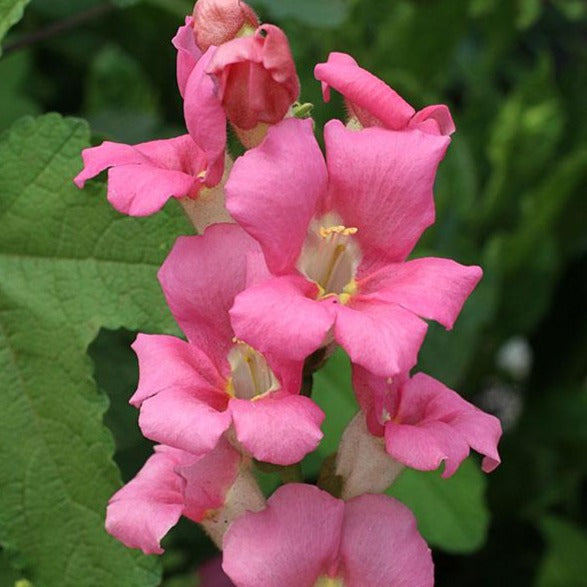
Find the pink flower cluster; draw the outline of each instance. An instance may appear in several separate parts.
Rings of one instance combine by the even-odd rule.
[[[286,36],[276,25],[260,25],[254,12],[240,0],[200,0],[172,41],[177,50],[177,76],[188,132],[180,137],[130,146],[109,142],[83,151],[84,168],[74,181],[79,186],[108,168],[108,199],[118,211],[139,217],[159,211],[169,198],[178,198],[200,235],[179,238],[157,275],[168,304],[186,339],[140,333],[133,346],[139,360],[140,380],[130,403],[138,409],[142,434],[159,444],[138,475],[109,500],[105,528],[129,547],[161,554],[160,540],[182,515],[202,525],[223,552],[223,569],[236,586],[288,587],[409,585],[415,587],[433,585],[433,560],[409,509],[383,494],[404,466],[428,472],[444,464],[444,478],[453,474],[472,449],[484,455],[483,469],[488,472],[499,464],[500,423],[425,373],[411,374],[431,319],[451,329],[463,305],[482,276],[481,268],[441,258],[407,259],[423,232],[435,219],[433,193],[434,177],[455,129],[449,110],[441,104],[416,111],[385,83],[360,67],[349,55],[334,53],[314,70],[328,101],[331,87],[344,95],[350,116],[347,123],[332,119],[324,128],[325,156],[317,143],[312,119],[300,117],[298,78]],[[298,463],[321,443],[324,414],[312,400],[306,377],[323,364],[337,344],[347,352],[353,364],[353,385],[360,409],[342,437],[334,471],[343,483],[337,496],[309,484],[287,482],[266,501],[254,476],[254,461],[285,467]],[[228,122],[247,150],[234,163],[226,148]]]

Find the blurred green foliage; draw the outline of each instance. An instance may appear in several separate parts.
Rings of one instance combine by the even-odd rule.
[[[458,130],[436,181],[437,223],[425,235],[414,254],[447,256],[484,266],[485,277],[450,334],[432,324],[418,368],[437,377],[483,407],[496,412],[507,426],[501,448],[503,465],[483,478],[473,457],[453,480],[443,482],[438,473],[404,475],[392,490],[412,507],[434,549],[438,586],[499,585],[569,587],[587,585],[586,533],[587,363],[587,108],[587,5],[581,0],[261,0],[252,3],[264,19],[284,27],[289,36],[302,84],[302,100],[314,102],[318,132],[328,118],[346,116],[339,95],[325,106],[311,70],[333,50],[350,52],[360,64],[388,82],[417,108],[439,101],[450,105]],[[68,417],[98,431],[105,402],[91,382],[85,349],[100,327],[104,327],[90,348],[97,388],[109,395],[111,406],[104,419],[116,443],[115,459],[126,481],[139,469],[151,447],[138,433],[135,410],[126,405],[137,379],[135,359],[128,347],[136,329],[162,331],[174,328],[166,318],[103,311],[107,292],[82,283],[65,296],[66,277],[56,259],[52,269],[21,259],[41,247],[57,252],[105,233],[118,216],[109,210],[99,185],[82,194],[64,184],[80,166],[76,153],[84,143],[80,123],[57,121],[50,129],[42,120],[21,122],[0,137],[4,157],[0,162],[0,218],[9,229],[0,240],[2,323],[9,352],[19,360],[3,371],[2,397],[27,397],[41,421],[54,417],[50,403],[28,379],[42,362],[46,385],[64,385],[60,399],[92,407]],[[0,62],[0,134],[22,116],[54,111],[90,120],[93,143],[106,139],[135,142],[176,135],[184,126],[170,39],[191,7],[187,0],[31,0],[0,0],[0,38],[4,52]],[[109,438],[103,429],[99,460],[109,473],[93,488],[95,520],[83,530],[61,526],[41,510],[21,511],[15,519],[0,515],[0,541],[10,552],[0,551],[0,585],[9,585],[21,576],[45,586],[68,555],[67,545],[80,541],[86,546],[77,570],[89,572],[86,560],[106,564],[92,553],[92,541],[124,558],[101,530],[100,512],[117,484],[109,462]],[[316,479],[322,458],[334,452],[341,432],[355,410],[345,356],[338,353],[315,378],[315,398],[327,413],[324,442],[302,465],[308,479]],[[196,567],[215,551],[209,541],[193,524],[181,523],[166,540],[162,562],[165,586],[193,584]],[[17,420],[4,425],[2,459],[7,488],[22,488],[20,460],[35,449],[60,451],[58,437],[37,422],[27,429],[28,444],[9,449]],[[172,203],[161,220],[130,222],[151,259],[162,259],[182,221]],[[514,335],[528,340],[534,359],[530,374],[521,378],[495,362],[499,350]],[[67,458],[80,464],[67,480],[83,495],[84,447],[68,447]],[[63,138],[46,139],[61,128],[81,132],[63,163]],[[120,581],[120,585],[147,585],[138,563]],[[74,319],[58,337],[56,313],[65,308]],[[72,357],[70,370],[47,359],[47,347],[58,357]],[[40,304],[51,292],[56,283],[62,305]],[[122,240],[120,228],[100,243],[105,249]],[[140,287],[157,289],[153,269]],[[20,524],[24,520],[50,526],[41,532]],[[39,152],[31,142],[42,127],[43,147]],[[268,491],[280,481],[268,473],[263,478]],[[90,217],[100,219],[89,234],[83,228]],[[40,167],[21,165],[33,152]],[[12,388],[19,373],[26,376],[23,388]],[[70,379],[77,372],[84,383],[77,389]],[[42,489],[47,479],[40,466],[37,481]],[[65,520],[74,514],[58,500]],[[103,254],[97,249],[87,253],[90,260]],[[10,501],[2,486],[2,508]],[[158,222],[172,228],[164,237]],[[46,543],[55,551],[39,554]]]

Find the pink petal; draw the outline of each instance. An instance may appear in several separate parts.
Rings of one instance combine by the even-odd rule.
[[[239,472],[241,461],[240,455],[223,436],[215,448],[192,464],[188,464],[178,467],[177,471],[185,480],[184,498],[185,504],[184,515],[194,521],[199,522],[205,517],[208,511],[218,509],[224,505],[228,491],[234,483]]]
[[[189,196],[192,191],[199,188],[200,182],[193,177],[178,171],[164,170],[143,165],[127,165],[111,168],[108,175],[108,200],[113,207],[121,213],[133,216],[147,216],[160,210],[170,197],[180,198]]]
[[[404,399],[402,403],[402,417],[413,418],[422,412],[421,402],[425,402],[425,419],[441,419],[453,429],[452,436],[461,436],[467,444],[477,452],[485,456],[483,463],[483,470],[490,473],[501,462],[497,448],[502,433],[500,421],[495,417],[484,412],[468,402],[458,394],[437,380],[423,373],[418,373],[406,383],[404,391]],[[448,476],[445,469],[444,476]]]
[[[250,401],[235,398],[229,402],[238,441],[258,460],[281,465],[289,465],[299,462],[309,453],[316,449],[323,435],[319,428],[325,416],[321,409],[309,398],[284,392],[278,392]]]
[[[444,422],[431,420],[418,423],[414,425],[390,422],[385,427],[385,443],[387,452],[397,461],[411,468],[426,471],[436,470],[444,460],[445,464],[444,477],[449,477],[456,471],[461,463],[469,455],[469,447],[463,437],[455,433],[454,429]]]
[[[315,68],[314,72],[317,79],[322,82],[322,88],[325,101],[330,101],[330,87],[334,88],[344,96],[352,109],[364,126],[372,126],[373,117],[381,122],[387,129],[400,130],[406,127],[415,111],[411,106],[383,81],[359,66],[353,58],[346,54],[334,52],[329,55],[327,63],[318,64]]]
[[[311,586],[335,564],[340,537],[345,504],[313,486],[298,484],[288,484],[279,488],[268,501],[266,510],[256,513],[247,513],[233,522],[224,538],[223,568],[235,584],[241,587],[290,587]]]
[[[374,374],[386,377],[410,370],[416,363],[418,353],[427,330],[427,324],[412,313],[394,304],[389,304],[376,301],[363,301],[358,297],[347,306],[338,305],[335,327],[335,339],[347,352],[352,362],[366,368]]]
[[[430,105],[417,112],[410,122],[409,126],[423,130],[426,128],[435,134],[446,135],[450,135],[457,131],[449,109],[446,105]]]
[[[429,106],[416,113],[411,106],[383,81],[359,66],[351,56],[343,53],[330,53],[327,63],[318,64],[315,69],[315,77],[322,82],[323,99],[329,102],[331,86],[342,94],[351,112],[364,127],[381,126],[391,130],[402,130],[408,128],[416,128],[423,132],[435,135],[451,135],[456,129],[448,108],[444,105],[435,105]]]
[[[395,132],[372,127],[358,132],[348,130],[338,121],[330,121],[325,128],[328,170],[330,179],[329,196],[332,206],[342,217],[344,226],[359,228],[356,236],[365,256],[391,261],[403,261],[413,248],[423,232],[434,220],[433,188],[437,166],[443,157],[450,140],[446,137],[425,134],[416,130],[409,132]]]
[[[225,394],[221,391],[226,383],[210,360],[203,352],[193,345],[171,336],[139,334],[132,347],[137,355],[139,363],[139,386],[129,402],[134,406],[138,408],[146,399],[159,393],[173,389],[197,390],[198,396],[201,400],[217,406],[219,410],[223,400],[226,407]]]
[[[219,183],[222,177],[224,169],[224,158],[226,146],[226,117],[221,103],[217,95],[213,79],[206,72],[210,61],[217,47],[210,47],[197,63],[189,77],[185,88],[184,103],[184,116],[189,133],[196,144],[203,150],[207,157],[209,168],[205,181],[207,186],[213,186]]]
[[[391,264],[361,281],[362,290],[367,297],[372,291],[372,298],[394,303],[422,317],[435,320],[450,329],[453,325],[464,303],[482,277],[482,269],[476,266],[463,266],[449,259],[433,258],[422,258],[399,264]]]
[[[105,142],[100,146],[83,150],[84,170],[73,180],[79,188],[83,187],[86,181],[110,167],[108,186],[108,198],[113,207],[122,213],[137,216],[149,215],[159,210],[170,197],[196,196],[203,182],[199,176],[206,166],[206,160],[203,153],[187,134],[171,139],[154,141],[131,146],[117,143]]]
[[[276,26],[267,24],[258,28],[254,35],[236,38],[219,46],[211,61],[207,71],[216,77],[218,82],[218,94],[229,120],[240,129],[251,130],[259,123],[276,124],[284,118],[289,108],[299,95],[299,82],[287,38],[283,31]]]
[[[259,251],[257,243],[235,224],[218,224],[208,227],[203,236],[180,237],[159,271],[158,276],[170,308],[177,322],[192,343],[205,350],[221,372],[226,366],[226,356],[232,345],[233,333],[228,313],[236,295],[245,288],[247,281],[247,271],[253,271],[253,263],[263,263],[262,257],[248,254]]]
[[[236,335],[262,353],[271,356],[280,355],[289,359],[302,361],[322,345],[335,320],[335,310],[329,305],[315,301],[318,291],[316,285],[299,276],[287,276],[275,278],[250,288],[238,295],[230,312],[231,321]]]
[[[80,173],[74,178],[74,182],[79,188],[83,188],[87,180],[94,177],[109,167],[119,165],[137,164],[141,163],[146,164],[151,164],[152,162],[148,157],[134,147],[129,145],[105,141],[100,146],[88,148],[82,151],[82,156],[84,167]]]
[[[432,587],[434,583],[434,567],[430,550],[417,530],[416,521],[410,510],[395,499],[382,495],[363,495],[352,499],[345,504],[343,532],[340,547],[340,555],[344,573],[345,586],[352,587],[379,586],[408,587]]]
[[[318,201],[326,189],[327,178],[324,160],[313,133],[312,121],[290,118],[270,128],[266,138],[260,146],[249,151],[235,163],[226,186],[227,208],[235,220],[260,243],[271,271],[277,274],[286,273],[293,269],[300,253],[309,223],[315,212]]]
[[[214,448],[222,434],[227,430],[231,422],[230,413],[226,411],[218,411],[197,397],[193,391],[179,388],[173,388],[144,400],[141,406],[139,420],[139,425],[143,434],[149,439],[182,449],[197,455],[201,455],[208,452]]]
[[[360,368],[353,368],[353,384],[362,407],[365,411],[371,433],[380,436],[384,427],[386,451],[393,459],[406,466],[421,470],[435,470],[444,462],[443,478],[451,476],[469,454],[470,447],[484,455],[484,470],[489,471],[496,467],[500,461],[497,446],[501,433],[499,421],[470,404],[453,391],[431,377],[420,373],[410,379],[405,373],[390,381],[382,377],[377,377]]]
[[[184,96],[188,78],[203,54],[202,50],[197,45],[193,25],[193,18],[190,16],[186,16],[185,25],[178,28],[178,30],[172,41],[173,46],[177,49],[177,80],[180,93],[183,98]]]
[[[187,462],[191,455],[167,447],[157,446],[154,455],[150,457],[134,479],[127,484],[110,499],[106,515],[106,530],[112,535],[130,548],[140,548],[147,554],[160,554],[164,551],[160,546],[160,541],[170,528],[176,524],[182,514],[184,503],[183,494],[184,482],[174,469],[183,462]]]

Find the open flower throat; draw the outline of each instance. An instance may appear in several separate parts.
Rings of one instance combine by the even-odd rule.
[[[243,399],[253,399],[280,388],[280,384],[263,355],[244,342],[237,341],[228,354],[228,360],[231,370],[231,374],[228,381],[227,391],[231,396]]]
[[[346,227],[340,223],[340,218],[330,212],[319,219],[312,220],[297,266],[301,273],[318,285],[320,289],[320,298],[332,295],[338,296],[342,303],[346,303],[351,295],[355,292],[356,286],[354,280],[361,257],[360,249],[354,237],[359,230],[355,227]]]
[[[344,583],[342,579],[337,578],[333,578],[326,576],[321,576],[317,581],[313,587],[344,587]]]

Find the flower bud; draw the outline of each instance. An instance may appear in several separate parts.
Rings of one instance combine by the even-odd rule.
[[[230,122],[238,128],[247,131],[256,127],[259,123],[276,124],[285,117],[291,105],[296,101],[300,90],[298,78],[286,35],[277,26],[265,25],[257,29],[253,36],[235,39],[218,47],[206,71],[216,77],[218,88],[218,94]]]
[[[194,6],[193,17],[194,32],[197,44],[202,51],[206,51],[211,45],[218,46],[240,36],[253,33],[259,24],[256,14],[247,4],[238,0],[198,0]]]

